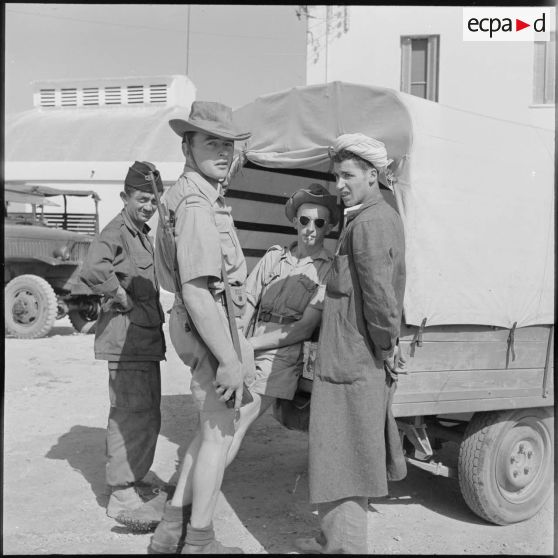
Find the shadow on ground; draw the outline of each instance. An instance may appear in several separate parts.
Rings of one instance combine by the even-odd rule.
[[[108,498],[108,493],[105,482],[105,445],[106,429],[79,425],[75,425],[66,433],[60,436],[56,444],[47,452],[46,457],[52,459],[65,460],[72,468],[80,473],[90,485],[91,489],[94,494],[99,505],[105,508]]]
[[[409,464],[407,478],[402,481],[389,483],[389,494],[387,498],[374,498],[369,500],[369,510],[375,511],[374,504],[400,505],[419,504],[436,513],[454,519],[454,520],[471,524],[486,525],[487,523],[472,512],[467,505],[461,494],[458,479],[437,476]],[[457,469],[457,458],[459,447],[455,442],[446,442],[435,455],[435,459],[442,462],[446,465]]]
[[[99,506],[106,507],[109,493],[105,480],[106,446],[106,430],[102,428],[79,425],[75,425],[67,432],[59,437],[57,443],[47,452],[46,457],[50,459],[65,460],[76,471],[80,473],[89,484]],[[190,440],[190,433],[194,430],[197,423],[197,416],[190,396],[163,396],[161,405],[162,419],[161,435],[165,436],[179,446],[179,454],[180,460],[187,446],[186,439]],[[155,484],[160,485],[165,483],[151,470],[146,479]]]
[[[308,503],[307,480],[307,437],[304,433],[287,430],[276,421],[271,414],[266,413],[252,427],[246,436],[236,458],[226,471],[222,487],[223,495],[241,522],[267,552],[285,552],[287,548],[292,548],[292,542],[298,533],[307,534],[315,527],[315,518]],[[179,447],[178,454],[181,461],[189,443],[194,437],[198,421],[196,408],[190,395],[163,396],[163,420],[161,434]]]
[[[266,413],[253,426],[247,435],[236,459],[226,471],[222,489],[224,496],[241,522],[268,553],[283,553],[294,549],[293,542],[296,537],[314,535],[319,523],[308,501],[307,456],[307,434],[286,429],[277,422],[270,413]],[[437,477],[409,465],[407,479],[389,484],[389,497],[370,499],[369,508],[374,513],[376,504],[400,505],[419,504],[439,514],[467,523],[484,524],[482,520],[471,512],[461,497],[457,480]],[[89,484],[99,506],[106,507],[108,493],[105,483],[105,429],[77,425],[61,436],[45,456],[50,459],[66,460],[73,469],[81,473]],[[162,397],[162,423],[161,434],[178,447],[178,464],[195,433],[198,420],[195,406],[190,395],[168,395]]]

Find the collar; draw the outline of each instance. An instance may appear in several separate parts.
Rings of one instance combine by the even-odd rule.
[[[366,209],[378,203],[383,200],[383,196],[378,186],[373,188],[372,188],[367,196],[360,205],[359,208],[349,212],[346,216],[346,222],[348,223],[361,213]]]
[[[331,255],[327,249],[326,250],[322,245],[322,249],[318,252],[314,254],[298,260],[298,262],[303,261],[307,259],[316,260],[321,260],[328,261],[332,259]],[[297,241],[295,241],[285,249],[280,259],[286,259],[289,263],[294,264],[293,259],[292,252],[294,252],[297,246]]]
[[[146,224],[143,225],[143,230],[141,230],[132,222],[124,208],[121,213],[123,220],[124,225],[128,228],[132,235],[135,236],[140,233],[147,235],[151,231],[150,227]]]
[[[218,199],[223,197],[220,191],[222,188],[217,189],[213,186],[197,171],[191,167],[187,163],[184,168],[183,175],[186,179],[191,181],[201,190],[204,195],[208,198],[212,205],[214,205]]]

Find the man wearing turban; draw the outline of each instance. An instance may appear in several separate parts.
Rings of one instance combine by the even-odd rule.
[[[306,552],[367,554],[367,498],[386,496],[388,480],[400,480],[406,476],[406,467],[396,424],[390,409],[398,371],[406,365],[397,348],[401,320],[405,282],[405,248],[402,222],[396,210],[385,201],[379,187],[379,172],[390,180],[389,161],[384,143],[361,134],[346,134],[337,138],[333,148],[333,168],[341,200],[347,208],[359,206],[347,216],[347,222],[339,240],[331,272],[328,278],[312,395],[309,432],[309,485],[311,502],[318,505],[321,531],[316,539],[297,539],[297,546]]]

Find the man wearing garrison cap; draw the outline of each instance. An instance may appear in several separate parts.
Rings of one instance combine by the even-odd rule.
[[[333,164],[337,190],[346,208],[356,207],[350,212],[338,243],[326,290],[311,402],[309,433],[309,489],[311,502],[318,505],[321,531],[317,538],[297,540],[296,544],[302,551],[338,554],[367,554],[367,498],[386,496],[388,480],[400,480],[406,476],[406,468],[396,424],[391,411],[391,403],[398,371],[406,365],[397,348],[400,327],[405,283],[405,248],[402,224],[399,214],[384,199],[379,187],[379,175],[390,184],[393,178],[389,170],[390,161],[383,143],[362,134],[346,134],[337,138],[333,148]]]
[[[164,190],[159,173],[151,163],[136,161],[128,170],[120,196],[124,204],[122,211],[105,227],[91,245],[81,271],[81,280],[95,292],[104,296],[95,332],[95,358],[108,361],[110,410],[108,420],[106,481],[111,491],[106,515],[115,518],[124,511],[139,508],[154,490],[141,481],[152,465],[161,422],[160,405],[161,392],[160,363],[165,357],[165,344],[162,326],[164,315],[159,302],[159,288],[154,269],[154,252],[147,223],[156,210],[156,195],[152,192],[152,176],[160,193]]]

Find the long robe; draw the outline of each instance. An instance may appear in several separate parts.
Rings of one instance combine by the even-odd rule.
[[[406,465],[396,424],[391,411],[391,402],[396,385],[392,374],[384,368],[384,361],[392,352],[399,336],[405,284],[405,249],[403,228],[400,215],[385,201],[379,189],[373,189],[360,208],[351,214],[340,239],[327,285],[311,402],[309,433],[309,477],[310,499],[314,504],[358,496],[379,497],[388,494],[387,480],[402,480],[406,475]]]

